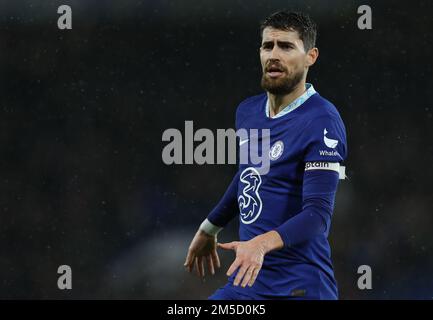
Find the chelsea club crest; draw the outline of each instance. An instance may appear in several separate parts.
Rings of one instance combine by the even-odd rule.
[[[270,159],[274,161],[278,159],[282,155],[284,148],[284,143],[280,140],[276,142],[275,142],[271,148],[269,153],[270,157]]]

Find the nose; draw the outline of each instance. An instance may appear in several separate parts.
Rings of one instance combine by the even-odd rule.
[[[273,60],[279,60],[279,49],[277,45],[274,45],[270,53],[270,57],[269,58]]]

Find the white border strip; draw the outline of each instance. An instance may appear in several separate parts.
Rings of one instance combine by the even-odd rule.
[[[345,171],[345,166],[340,166],[340,163],[336,162],[331,162],[318,161],[314,162],[306,162],[305,167],[305,171],[316,170],[327,170],[334,171],[338,173],[339,173],[339,179],[343,180],[346,178]]]

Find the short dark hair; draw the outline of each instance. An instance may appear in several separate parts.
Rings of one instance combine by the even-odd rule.
[[[281,10],[270,15],[261,23],[260,30],[261,35],[263,35],[263,31],[266,27],[270,27],[281,30],[288,31],[292,30],[297,31],[301,40],[303,41],[305,50],[307,51],[316,46],[315,45],[317,34],[317,27],[314,21],[307,15],[297,12],[293,12],[285,10]]]

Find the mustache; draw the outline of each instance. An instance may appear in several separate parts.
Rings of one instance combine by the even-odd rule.
[[[281,72],[286,71],[286,68],[277,61],[269,61],[265,67],[264,70],[266,72],[277,71]]]

